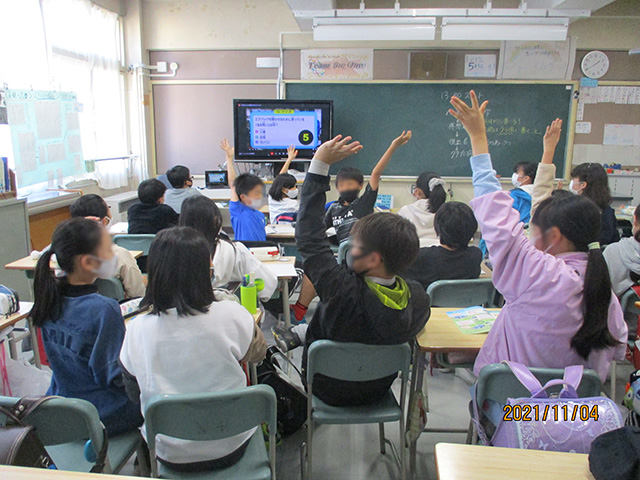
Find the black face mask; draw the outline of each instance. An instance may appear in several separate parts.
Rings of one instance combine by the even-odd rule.
[[[340,191],[340,195],[339,199],[341,203],[342,202],[351,203],[352,202],[359,197],[360,189],[354,189],[352,190],[348,190],[341,192]]]
[[[347,251],[345,258],[346,264],[350,271],[354,271],[354,261],[364,258],[372,252],[366,249],[362,249],[362,253],[356,256],[352,254],[351,246]],[[357,274],[363,276],[367,274],[369,270],[365,270]]]

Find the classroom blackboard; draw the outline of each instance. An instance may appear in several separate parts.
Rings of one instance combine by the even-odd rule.
[[[539,162],[542,154],[542,139],[547,125],[556,117],[564,120],[563,132],[554,159],[560,176],[564,172],[567,144],[567,131],[571,110],[573,85],[569,83],[464,83],[299,83],[286,84],[286,98],[298,100],[334,100],[333,133],[353,136],[365,146],[360,153],[331,168],[333,173],[343,166],[355,166],[368,175],[391,141],[404,130],[413,130],[413,139],[398,151],[383,174],[395,176],[416,176],[429,169],[443,176],[472,176],[469,161],[471,150],[468,137],[461,124],[447,113],[451,96],[457,95],[469,102],[468,93],[473,87],[481,101],[490,100],[486,116],[489,143],[494,167],[501,176],[511,176],[514,164],[523,161]]]

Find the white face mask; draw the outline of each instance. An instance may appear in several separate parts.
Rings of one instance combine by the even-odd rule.
[[[580,192],[574,188],[575,183],[573,179],[570,182],[569,187],[569,191],[574,194],[579,194]]]
[[[511,179],[513,185],[517,188],[521,187],[522,185],[522,183],[517,179],[519,178],[518,174],[514,172]]]
[[[252,198],[247,199],[249,200],[248,206],[253,209],[257,210],[261,208],[263,201],[263,199],[262,198],[258,199]]]
[[[100,262],[100,267],[92,272],[102,279],[108,279],[114,277],[117,269],[118,263],[117,258],[115,255],[110,259],[107,260],[91,255],[91,259],[92,258]]]
[[[298,189],[296,188],[297,189],[292,189],[287,191],[286,194],[290,199],[294,199],[297,198],[298,194]]]

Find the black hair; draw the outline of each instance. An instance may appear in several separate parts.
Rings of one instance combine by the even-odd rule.
[[[173,167],[166,172],[167,179],[174,189],[184,188],[186,182],[190,180],[191,176],[190,171],[186,166],[178,165]]]
[[[104,229],[98,222],[83,218],[72,218],[59,224],[54,231],[50,248],[43,252],[36,265],[34,283],[34,294],[35,302],[30,314],[31,318],[36,326],[40,327],[48,320],[54,321],[60,316],[63,302],[63,291],[67,285],[67,276],[57,278],[54,271],[50,267],[51,257],[55,254],[59,268],[68,274],[73,273],[76,257],[80,255],[94,254],[102,241]]]
[[[391,275],[395,275],[410,265],[418,255],[420,244],[415,225],[407,219],[391,213],[381,213],[373,215],[369,215],[357,221],[350,234],[359,240],[366,249],[380,254],[386,271]]]
[[[523,169],[524,175],[530,177],[532,184],[535,180],[537,169],[537,164],[532,162],[520,162],[515,165],[513,171],[517,174],[519,169]]]
[[[341,180],[354,180],[363,186],[364,181],[364,177],[361,171],[354,167],[344,167],[337,172],[336,179],[336,187]]]
[[[160,181],[156,179],[147,179],[140,183],[138,190],[138,197],[141,202],[145,204],[149,204],[153,205],[157,204],[164,194],[167,188],[165,184]]]
[[[596,203],[601,210],[611,204],[612,198],[608,182],[608,177],[603,165],[596,163],[583,163],[573,168],[571,175],[572,178],[578,178],[580,182],[588,183],[582,193],[587,197],[592,199]]]
[[[640,222],[640,205],[638,205],[635,210],[634,213],[635,220],[636,222]],[[640,229],[637,229],[639,230],[635,233],[634,237],[637,242],[640,242]]]
[[[437,211],[434,218],[434,229],[439,238],[442,245],[458,249],[462,249],[467,248],[471,240],[478,229],[478,225],[472,209],[467,204],[460,202],[453,201],[446,203],[441,207]]]
[[[297,181],[293,175],[287,173],[277,174],[269,191],[269,195],[273,200],[277,201],[281,201],[284,195],[282,191],[283,188],[289,189],[293,189],[296,185]]]
[[[429,209],[431,213],[436,213],[441,206],[446,202],[446,192],[443,185],[437,185],[431,190],[429,186],[430,181],[434,178],[438,179],[442,178],[435,173],[429,171],[421,174],[416,181],[416,187],[422,190],[425,196],[429,201]]]
[[[167,312],[170,308],[176,308],[178,315],[183,316],[208,312],[210,306],[215,300],[211,282],[211,257],[208,243],[200,233],[190,227],[175,227],[159,231],[150,247],[147,264],[148,274],[148,283],[145,295],[140,304],[141,309],[151,307],[151,314],[158,314]]]
[[[543,232],[555,226],[575,247],[576,251],[588,252],[588,261],[584,279],[583,300],[584,317],[583,324],[571,340],[571,345],[583,359],[587,360],[592,350],[601,350],[618,344],[608,329],[608,313],[611,299],[612,289],[608,268],[601,249],[589,249],[589,244],[599,240],[601,225],[601,214],[596,204],[590,198],[565,192],[553,195],[542,202],[536,211],[532,220]]]
[[[89,194],[82,196],[69,207],[70,214],[72,218],[81,217],[96,217],[100,219],[107,217],[109,213],[109,209],[106,203],[102,197],[96,194]]]
[[[263,184],[262,180],[258,176],[251,174],[246,173],[237,176],[234,185],[236,193],[239,198],[241,194],[247,195],[251,191],[258,185],[262,186]]]
[[[219,241],[223,240],[233,244],[229,239],[220,236],[220,232],[222,227],[222,216],[219,209],[214,202],[202,195],[190,197],[183,202],[179,219],[179,227],[191,227],[203,235],[209,246],[211,258],[215,255],[216,248]]]

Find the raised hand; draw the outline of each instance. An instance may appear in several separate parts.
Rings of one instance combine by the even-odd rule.
[[[562,127],[562,120],[557,118],[548,126],[547,126],[545,134],[543,138],[543,155],[541,161],[544,164],[552,164],[556,147],[560,138]]]
[[[547,150],[555,149],[559,141],[561,134],[563,121],[561,119],[557,118],[547,127],[543,140],[544,149]]]
[[[298,152],[293,145],[290,145],[287,149],[288,159],[292,160],[296,158],[298,154]]]
[[[486,101],[480,106],[475,92],[471,89],[470,93],[471,101],[471,108],[463,101],[454,95],[449,102],[456,109],[449,109],[448,113],[462,123],[470,138],[473,152],[473,155],[488,153],[488,145],[485,124],[484,115],[489,102]]]
[[[350,156],[359,152],[363,147],[358,141],[351,141],[353,137],[349,136],[343,138],[341,134],[337,136],[321,145],[316,152],[314,158],[330,165],[334,164]]]
[[[401,135],[396,138],[392,141],[391,145],[393,148],[397,148],[404,145],[408,143],[408,142],[412,137],[412,132],[410,131],[403,131]]]
[[[234,155],[234,147],[231,146],[226,138],[222,138],[224,139],[220,142],[220,148],[224,151],[225,151],[227,158],[229,158],[233,159]]]

